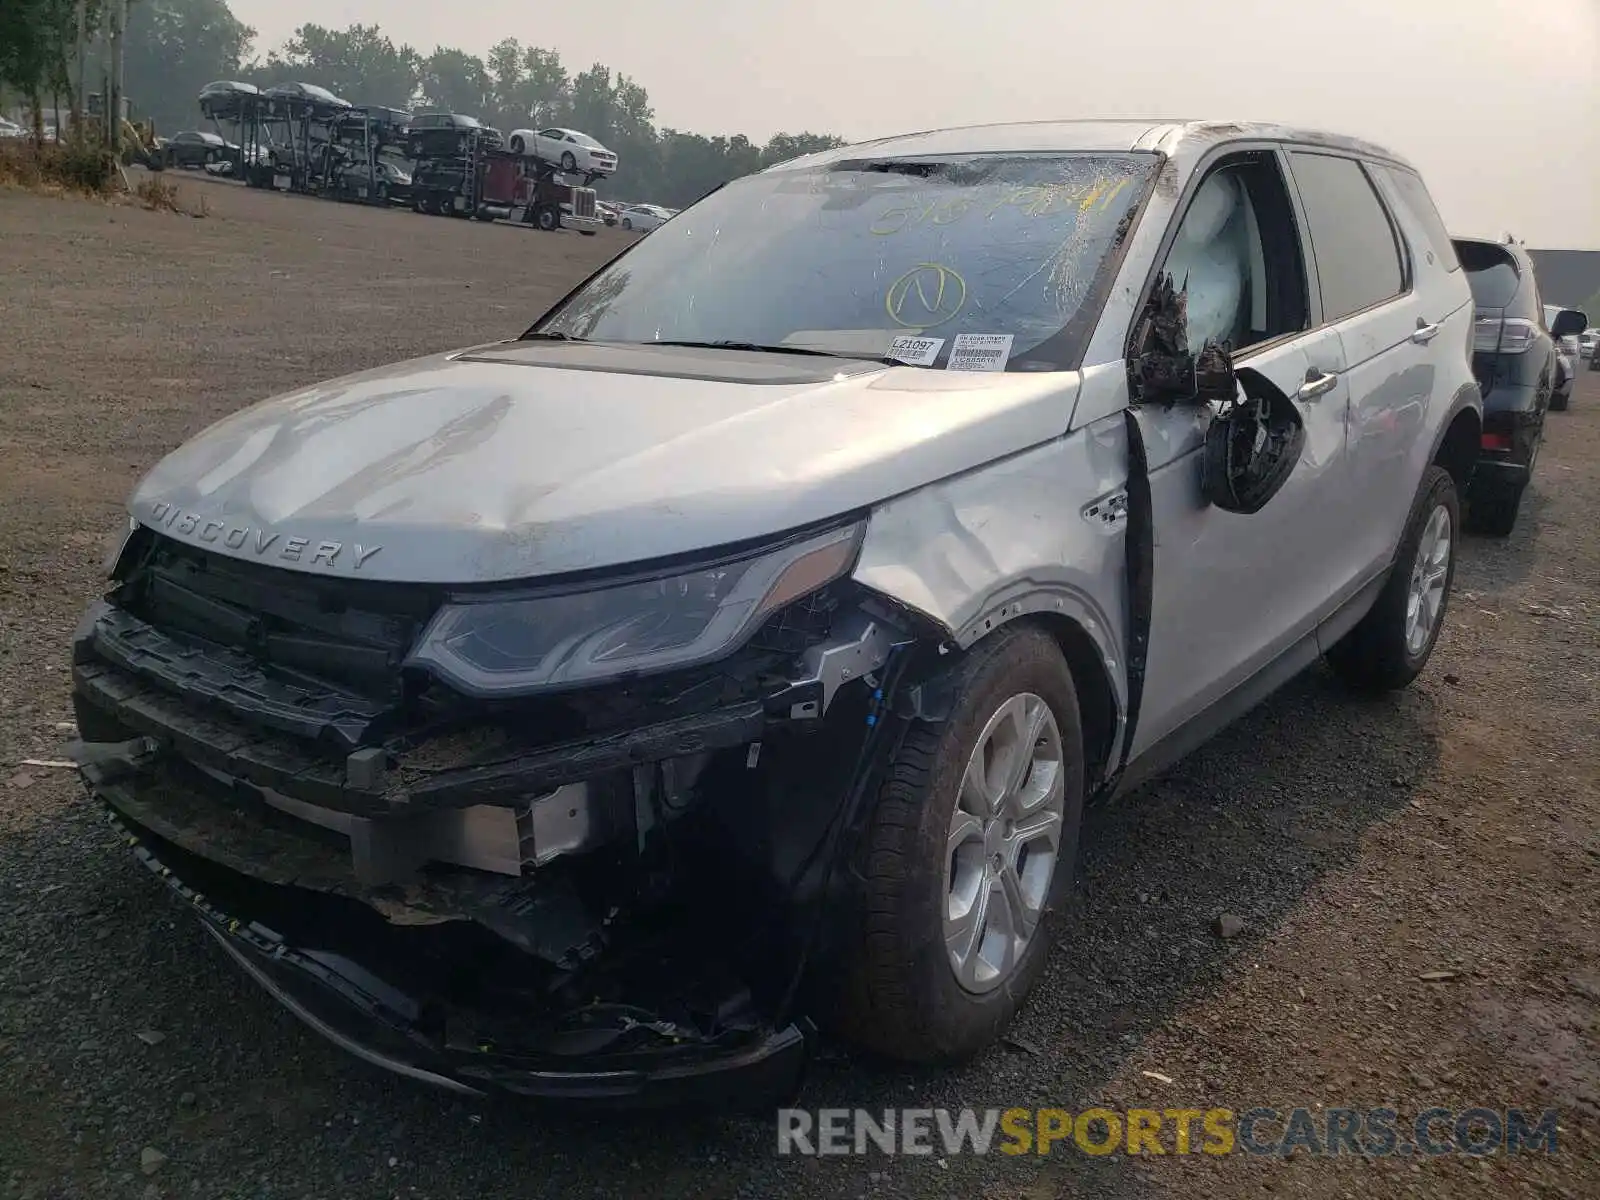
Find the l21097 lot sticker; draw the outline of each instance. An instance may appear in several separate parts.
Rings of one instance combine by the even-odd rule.
[[[908,365],[929,366],[933,364],[944,343],[945,338],[933,338],[910,335],[899,335],[893,339],[887,352],[886,357]]]

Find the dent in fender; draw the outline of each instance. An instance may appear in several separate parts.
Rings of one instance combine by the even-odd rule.
[[[1128,474],[1127,433],[1120,412],[1066,436],[970,472],[932,484],[878,506],[870,514],[854,580],[932,619],[963,650],[1010,620],[1047,611],[1070,619],[1092,639],[1111,684],[1120,720],[1126,708],[1124,524],[1087,514],[1094,502],[1120,490]]]

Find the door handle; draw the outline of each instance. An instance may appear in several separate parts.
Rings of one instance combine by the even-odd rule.
[[[1312,400],[1320,397],[1331,391],[1337,386],[1338,378],[1337,374],[1318,373],[1314,367],[1307,375],[1306,379],[1297,392],[1297,397],[1302,400]]]
[[[1422,318],[1418,318],[1416,331],[1411,335],[1411,339],[1414,343],[1425,344],[1438,334],[1440,328],[1438,324],[1431,324]]]

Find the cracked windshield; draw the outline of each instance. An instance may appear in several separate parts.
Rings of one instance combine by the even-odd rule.
[[[535,334],[619,342],[691,342],[746,349],[766,347],[970,370],[1056,370],[1070,368],[1094,311],[1086,301],[1144,192],[1155,163],[1147,154],[945,158],[941,159],[860,159],[745,178],[721,189],[669,222],[604,271],[537,327]]]

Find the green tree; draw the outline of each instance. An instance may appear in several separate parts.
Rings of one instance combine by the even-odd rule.
[[[422,61],[420,73],[420,91],[423,104],[432,109],[472,115],[483,113],[490,107],[491,82],[483,60],[460,50],[440,47]]]
[[[256,31],[237,20],[223,0],[138,0],[130,6],[124,49],[125,90],[136,109],[154,120],[158,129],[169,132],[193,127],[198,118],[194,99],[207,83],[238,76]]]
[[[300,27],[282,49],[268,54],[265,73],[272,82],[296,80],[317,84],[354,103],[410,108],[419,93],[423,70],[423,58],[409,45],[396,46],[376,25],[353,25],[343,30],[332,30],[311,23]]]
[[[766,167],[801,156],[839,147],[845,144],[844,139],[831,135],[822,135],[806,132],[791,134],[781,132],[773,135],[761,152],[761,166]]]
[[[77,17],[75,0],[0,0],[0,87],[6,87],[25,97],[30,108],[35,138],[41,137],[46,99],[73,94],[70,67],[77,41]],[[92,15],[98,20],[98,4]]]

